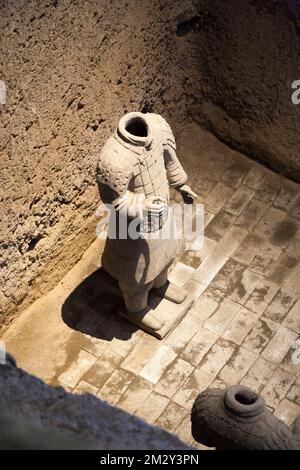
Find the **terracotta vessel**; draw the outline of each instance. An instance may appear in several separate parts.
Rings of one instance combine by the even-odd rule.
[[[285,424],[268,410],[262,397],[245,386],[238,385],[229,387],[227,390],[217,389],[208,390],[200,394],[195,401],[192,410],[191,418],[192,422],[192,434],[195,440],[209,447],[214,447],[219,450],[224,449],[248,450],[295,449],[300,449],[300,415],[297,419],[292,432]]]

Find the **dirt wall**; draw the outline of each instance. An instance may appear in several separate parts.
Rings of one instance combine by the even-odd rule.
[[[196,16],[182,27],[180,32],[189,44],[189,49],[195,51],[190,60],[191,64],[198,73],[198,87],[191,88],[194,99],[190,111],[201,123],[230,146],[267,165],[274,170],[284,174],[293,180],[300,181],[300,81],[297,90],[291,85],[300,78],[300,2],[296,0],[200,0],[197,7],[198,11]]]
[[[1,42],[0,47],[0,78],[5,82],[7,91],[6,104],[0,107],[0,142],[1,146],[0,197],[1,233],[0,237],[1,275],[1,322],[8,323],[12,317],[11,313],[23,308],[45,291],[50,288],[75,264],[94,238],[97,220],[95,213],[98,203],[98,195],[95,183],[95,169],[98,150],[109,136],[119,119],[126,111],[138,110],[162,112],[173,122],[180,122],[184,114],[184,100],[181,80],[176,72],[179,59],[176,52],[176,26],[181,13],[193,16],[195,12],[188,2],[159,0],[153,1],[78,1],[56,0],[33,2],[19,0],[12,2],[0,1]]]

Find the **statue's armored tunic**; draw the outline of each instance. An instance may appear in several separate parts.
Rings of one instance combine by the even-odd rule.
[[[97,169],[97,178],[101,198],[104,203],[113,205],[117,212],[126,214],[131,220],[136,217],[135,208],[137,204],[142,204],[148,197],[157,196],[163,198],[169,206],[169,184],[175,187],[183,185],[186,181],[187,177],[176,155],[176,147],[174,137],[170,127],[162,117],[156,114],[129,113],[120,120],[118,128],[109,139],[102,149]],[[162,228],[157,229],[157,239],[145,238],[141,235],[138,239],[127,239],[113,238],[108,236],[102,258],[102,265],[115,279],[139,286],[151,282],[165,269],[171,264],[176,254],[177,244],[176,234],[172,229],[170,239],[161,239],[160,234],[166,224],[173,228],[173,216],[170,207]],[[139,126],[144,126],[145,132],[139,132]]]

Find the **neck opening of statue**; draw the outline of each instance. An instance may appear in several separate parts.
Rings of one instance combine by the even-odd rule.
[[[149,146],[152,141],[152,134],[146,118],[145,114],[137,112],[130,112],[123,116],[119,122],[117,130],[118,135],[124,140],[131,143],[135,145],[144,146]]]
[[[226,410],[234,415],[238,416],[242,418],[253,417],[260,415],[265,409],[265,404],[263,398],[257,394],[247,387],[242,385],[237,385],[235,386],[230,386],[227,390],[223,398],[223,402]]]

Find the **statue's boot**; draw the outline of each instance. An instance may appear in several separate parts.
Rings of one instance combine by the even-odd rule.
[[[157,288],[155,287],[152,289],[153,293],[159,297],[164,298],[177,304],[183,303],[182,302],[186,299],[187,295],[187,294],[186,290],[168,281],[166,281],[168,282],[161,287]]]
[[[140,311],[136,312],[131,312],[127,310],[127,308],[125,312],[120,311],[120,314],[126,317],[126,318],[147,331],[151,332],[154,331],[159,331],[163,327],[165,322],[160,320],[155,314],[153,310],[147,306],[146,308]]]

